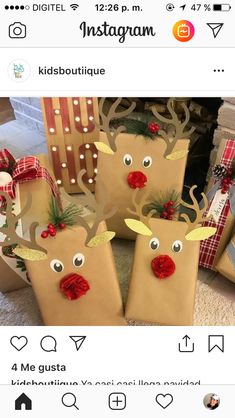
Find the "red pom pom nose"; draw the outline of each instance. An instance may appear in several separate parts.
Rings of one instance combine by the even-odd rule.
[[[84,277],[75,273],[73,273],[66,275],[60,282],[60,290],[68,300],[75,300],[86,294],[89,290],[90,288],[89,284],[86,279],[82,278]]]
[[[132,171],[134,172],[130,172],[127,178],[128,183],[130,187],[135,189],[138,188],[144,188],[147,182],[147,178],[145,174],[140,171]]]
[[[152,260],[151,264],[152,270],[155,276],[160,279],[164,279],[171,276],[175,271],[176,267],[174,261],[167,255],[160,255],[158,256]]]

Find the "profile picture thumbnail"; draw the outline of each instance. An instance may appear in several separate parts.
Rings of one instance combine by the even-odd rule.
[[[210,410],[214,410],[218,408],[220,404],[220,398],[217,394],[213,393],[209,393],[211,394],[207,394],[204,398],[204,400],[203,402],[205,407]]]

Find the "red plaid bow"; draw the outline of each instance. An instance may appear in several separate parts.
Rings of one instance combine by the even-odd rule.
[[[51,188],[54,196],[58,196],[58,189],[55,183],[46,169],[40,166],[40,161],[35,157],[31,156],[22,158],[18,161],[16,161],[9,151],[6,149],[0,151],[0,172],[3,171],[7,172],[11,175],[13,180],[5,186],[1,186],[0,191],[6,192],[13,200],[15,197],[15,189],[17,183],[24,183],[29,181],[43,178],[47,181]],[[3,201],[3,197],[0,196],[0,202]]]

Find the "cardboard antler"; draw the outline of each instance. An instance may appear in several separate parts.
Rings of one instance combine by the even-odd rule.
[[[111,231],[106,231],[101,234],[96,235],[99,225],[101,222],[112,217],[116,211],[116,208],[113,208],[106,212],[105,209],[108,203],[108,199],[107,195],[104,190],[103,198],[101,203],[97,203],[95,196],[85,185],[82,179],[83,176],[86,172],[85,168],[79,172],[77,179],[78,184],[81,189],[85,195],[85,204],[92,208],[95,213],[95,217],[94,221],[91,226],[82,216],[77,216],[77,223],[84,228],[87,232],[87,236],[85,244],[90,247],[96,246],[109,241],[115,236],[115,233]],[[69,195],[62,189],[62,194],[67,197],[65,198],[69,201],[77,204],[73,197]]]
[[[170,98],[167,104],[167,108],[172,117],[171,119],[165,117],[158,113],[157,109],[152,109],[154,116],[161,121],[167,124],[175,127],[175,134],[172,139],[164,130],[159,130],[159,135],[161,135],[165,142],[167,147],[164,156],[165,158],[172,159],[172,152],[175,146],[178,139],[190,138],[190,135],[194,132],[195,128],[193,126],[191,129],[184,131],[190,119],[190,112],[185,103],[182,103],[182,106],[185,113],[185,118],[182,123],[173,107],[173,100],[174,99]]]
[[[188,240],[201,240],[206,239],[215,234],[217,228],[211,227],[200,227],[202,222],[210,220],[211,216],[204,215],[205,212],[208,206],[208,200],[205,194],[201,193],[203,201],[203,205],[199,205],[198,201],[194,195],[194,190],[198,187],[195,185],[190,188],[189,194],[193,204],[188,204],[181,199],[180,202],[183,206],[194,211],[196,215],[194,221],[190,220],[188,215],[184,213],[179,216],[184,219],[188,226],[185,238]]]
[[[8,194],[2,191],[1,190],[0,194],[5,200],[5,204],[6,208],[5,212],[6,216],[6,222],[4,226],[0,227],[0,232],[5,235],[7,239],[3,242],[0,242],[0,247],[4,247],[14,245],[19,245],[13,252],[22,258],[32,260],[38,260],[46,258],[47,251],[36,243],[36,229],[38,226],[38,222],[33,222],[30,227],[29,233],[30,237],[29,241],[19,236],[16,231],[17,223],[28,211],[31,206],[32,202],[32,196],[30,193],[27,197],[27,201],[25,206],[21,212],[16,216],[12,211],[12,201]]]
[[[102,122],[101,124],[97,126],[105,132],[107,136],[110,147],[105,144],[101,142],[94,142],[98,150],[105,153],[112,154],[117,150],[116,144],[115,142],[118,135],[126,130],[126,126],[121,126],[111,131],[110,128],[110,123],[112,119],[120,119],[126,117],[133,112],[136,106],[136,102],[132,102],[129,108],[123,111],[117,112],[118,107],[121,102],[122,98],[119,98],[113,103],[108,112],[106,116],[103,109],[104,108],[105,98],[100,98],[99,109],[100,118]]]
[[[146,235],[148,236],[152,235],[152,232],[149,226],[149,221],[152,216],[156,211],[154,209],[149,212],[147,216],[143,216],[143,209],[147,202],[147,192],[142,195],[138,203],[137,201],[137,197],[139,193],[139,189],[138,188],[133,192],[133,196],[132,201],[135,210],[128,208],[128,212],[138,217],[139,219],[140,220],[130,219],[125,219],[125,222],[128,227],[135,232],[136,232],[142,235]]]

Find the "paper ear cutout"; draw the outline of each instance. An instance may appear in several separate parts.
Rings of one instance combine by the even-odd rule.
[[[193,241],[199,241],[204,240],[209,238],[215,234],[217,230],[215,227],[201,227],[197,228],[188,233],[185,237],[186,240]]]
[[[186,150],[180,150],[182,151],[177,151],[173,152],[170,154],[166,156],[166,159],[174,161],[177,160],[184,158],[188,153],[190,151]]]
[[[114,153],[114,152],[111,148],[111,147],[106,144],[102,142],[94,142],[95,145],[98,151],[99,151],[106,154],[113,155]]]
[[[87,244],[88,247],[93,248],[91,247],[96,247],[107,243],[112,240],[115,236],[116,235],[115,232],[110,231],[106,231],[100,234],[95,235]]]
[[[129,219],[125,219],[125,222],[128,228],[137,233],[146,236],[150,236],[152,235],[152,231],[141,221],[140,221],[133,219],[127,218]]]
[[[41,251],[25,248],[20,248],[18,247],[13,250],[13,252],[14,254],[25,260],[34,261],[41,261],[47,259],[47,254]]]

